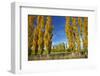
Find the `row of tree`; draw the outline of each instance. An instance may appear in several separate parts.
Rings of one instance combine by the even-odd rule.
[[[29,15],[28,18],[28,50],[30,51],[27,51],[31,54],[33,52],[35,52],[36,55],[40,50],[42,55],[45,50],[48,51],[49,55],[50,54],[52,45],[52,40],[53,32],[52,34],[53,29],[52,22],[52,18],[49,16],[33,16]],[[65,30],[68,41],[68,48],[72,50],[72,51],[77,49],[77,52],[80,52],[81,48],[81,44],[84,46],[82,47],[87,49],[88,45],[88,18],[86,17],[72,17],[68,16],[64,18],[66,18]],[[62,48],[62,49],[66,48],[62,45],[58,45],[63,47]],[[58,47],[59,46],[55,47],[58,48]],[[60,47],[59,49],[61,49]]]
[[[86,17],[73,17],[67,16],[66,19],[66,23],[65,28],[66,34],[68,41],[69,48],[73,51],[77,48],[77,52],[80,52],[81,48],[81,44],[82,44],[84,49],[86,49],[88,46],[88,18]]]
[[[53,30],[52,23],[52,18],[49,16],[45,17],[47,16],[30,16],[29,14],[28,19],[28,44],[29,52],[33,53],[31,51],[35,52],[36,56],[39,50],[40,52],[41,50],[41,54],[43,54],[43,51],[47,50],[49,54],[51,50],[52,40],[52,35],[53,37],[52,30]],[[36,27],[34,23],[34,22],[36,21]]]

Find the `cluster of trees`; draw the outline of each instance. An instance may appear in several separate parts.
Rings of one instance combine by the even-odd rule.
[[[28,54],[30,55],[31,54],[31,50],[33,39],[33,30],[34,28],[33,24],[35,17],[33,16],[28,16]]]
[[[69,49],[72,49],[70,50],[75,51],[76,48],[78,50],[75,52],[80,52],[81,48],[81,44],[82,44],[84,49],[87,49],[88,45],[88,18],[86,17],[73,17],[67,16],[66,19],[66,23],[65,28],[66,34],[68,41]]]
[[[52,23],[52,18],[49,16],[45,17],[47,16],[30,16],[29,14],[28,19],[28,46],[29,50],[28,51],[31,55],[32,51],[33,53],[34,51],[36,56],[37,54],[40,50],[42,55],[44,50],[45,52],[45,50],[48,51],[49,54],[51,50],[52,40],[52,35],[53,37],[52,30],[53,30]],[[36,26],[34,26],[35,24],[35,20],[36,22]]]
[[[62,52],[60,51],[64,52],[66,50],[67,46],[65,43],[60,43],[56,45],[53,45],[53,49],[52,47],[53,51],[54,51],[57,52],[55,51]]]

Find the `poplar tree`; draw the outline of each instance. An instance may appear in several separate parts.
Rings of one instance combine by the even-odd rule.
[[[46,22],[45,30],[44,37],[44,42],[45,48],[48,52],[50,55],[52,43],[52,39],[53,33],[52,32],[53,28],[52,23],[52,18],[49,16],[48,15]]]
[[[83,42],[84,48],[87,48],[88,46],[88,18],[86,17],[84,17],[84,29],[83,27],[84,31],[83,32],[84,38]]]
[[[33,39],[33,35],[34,25],[33,27],[34,23],[33,25],[35,17],[36,16],[33,16],[29,15],[28,18],[28,53],[31,54],[31,48],[33,44],[32,43]]]
[[[78,46],[77,47],[77,52],[79,52],[81,47],[80,42],[80,35],[78,29],[78,25],[76,23],[76,18],[74,17],[72,21],[73,29],[73,34],[74,44],[75,46],[74,47]],[[75,44],[76,42],[76,46]]]
[[[35,55],[39,54],[38,53],[39,43],[39,34],[40,26],[41,16],[37,16],[37,24],[35,28],[34,27],[33,36],[33,51],[35,51]]]
[[[68,15],[66,18],[66,21],[65,30],[68,41],[69,49],[73,50],[74,46],[73,41],[73,29],[71,25],[70,24],[71,19],[70,18]]]
[[[37,55],[38,51],[38,28],[36,27],[33,32],[33,51],[32,49],[33,53],[35,50],[35,55]]]
[[[41,55],[43,53],[44,49],[44,39],[43,41],[44,37],[44,29],[45,31],[44,26],[45,28],[44,23],[44,16],[40,16],[38,20],[39,20],[38,23],[38,47],[39,45],[38,50],[41,51]]]

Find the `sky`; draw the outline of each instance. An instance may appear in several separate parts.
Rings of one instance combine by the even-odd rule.
[[[65,16],[52,16],[52,20],[53,28],[54,26],[53,32],[52,45],[56,45],[60,43],[64,43],[62,42],[67,43],[67,39],[66,35],[65,28],[66,21]]]

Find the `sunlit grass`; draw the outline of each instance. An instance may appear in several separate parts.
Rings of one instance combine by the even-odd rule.
[[[61,59],[77,59],[84,58],[88,58],[88,53],[87,49],[84,49],[79,52],[74,52],[78,50],[73,51],[69,51],[69,49],[65,50],[62,50],[52,49],[50,54],[48,54],[48,50],[44,50],[43,54],[41,56],[41,50],[40,52],[39,50],[37,55],[35,55],[35,51],[32,51],[32,53],[29,57],[28,60],[48,60]]]

